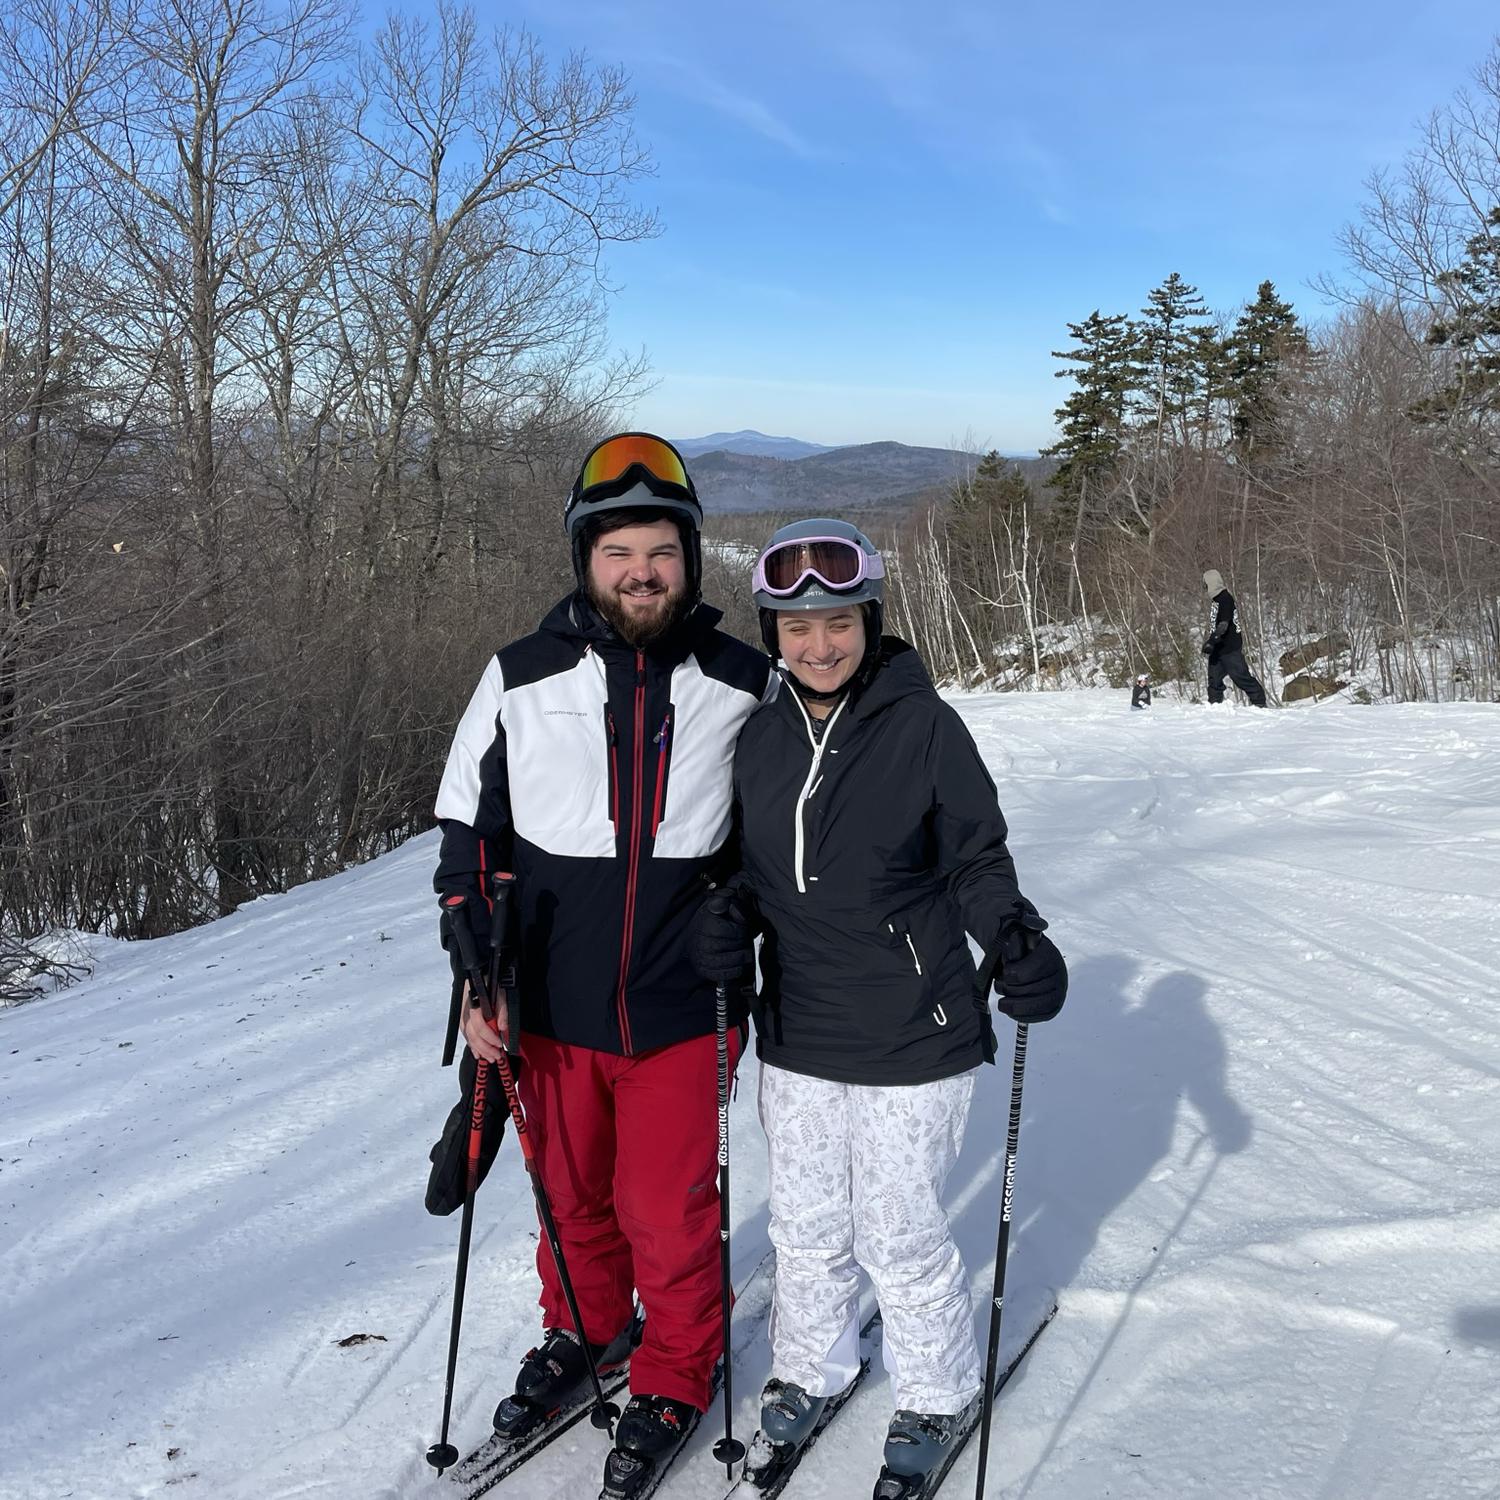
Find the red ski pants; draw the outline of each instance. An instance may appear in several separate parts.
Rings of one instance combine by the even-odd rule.
[[[713,1034],[628,1058],[527,1034],[519,1089],[588,1339],[598,1344],[613,1338],[629,1321],[636,1291],[646,1314],[644,1339],[631,1364],[631,1391],[683,1400],[707,1410],[712,1368],[722,1352],[719,1198],[717,1190],[717,1042]],[[573,1327],[549,1244],[541,1234],[537,1256],[544,1326]],[[738,1060],[742,1040],[736,1027],[728,1036],[731,1071]]]

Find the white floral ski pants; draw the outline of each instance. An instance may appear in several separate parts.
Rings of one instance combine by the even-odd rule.
[[[859,1270],[869,1273],[882,1311],[884,1358],[898,1408],[937,1414],[956,1414],[979,1390],[982,1383],[967,1276],[940,1197],[958,1153],[974,1087],[975,1071],[929,1084],[901,1087],[858,1086],[831,1082],[761,1065],[758,1108],[770,1146],[770,1237],[777,1255],[772,1321],[773,1373],[819,1396],[840,1392],[857,1373]]]

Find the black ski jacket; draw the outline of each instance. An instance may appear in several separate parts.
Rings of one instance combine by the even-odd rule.
[[[555,606],[535,633],[501,649],[491,661],[456,731],[435,808],[444,835],[434,885],[441,894],[479,891],[487,870],[514,870],[520,923],[519,982],[522,1030],[593,1049],[627,1056],[709,1033],[715,1029],[714,989],[696,976],[687,954],[687,930],[722,862],[731,824],[733,746],[742,726],[777,685],[766,656],[715,628],[720,612],[700,604],[671,636],[642,653],[623,643],[578,594]]]
[[[993,1057],[994,1038],[986,999],[979,996],[965,930],[988,951],[1022,900],[993,783],[961,718],[936,693],[916,652],[904,642],[885,636],[879,666],[871,681],[831,715],[816,745],[806,710],[791,686],[751,718],[740,738],[735,756],[735,792],[744,872],[756,899],[764,931],[761,990],[755,1002],[758,1056],[777,1067],[841,1083],[909,1086],[955,1075]]]
[[[1210,626],[1207,641],[1209,659],[1214,659],[1225,653],[1240,649],[1242,645],[1242,636],[1238,625],[1236,605],[1232,594],[1226,589],[1213,596]]]

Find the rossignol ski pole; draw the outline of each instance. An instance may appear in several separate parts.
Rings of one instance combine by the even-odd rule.
[[[998,1234],[985,1375],[980,1422],[980,1440],[975,1500],[983,1500],[998,1360],[1005,1279],[1021,1112],[1028,1030],[1027,1023],[1017,1023],[1011,1098],[1007,1136],[1001,1212]]]

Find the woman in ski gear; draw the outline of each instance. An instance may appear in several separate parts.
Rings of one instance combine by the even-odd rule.
[[[523,1361],[515,1392],[496,1414],[510,1433],[544,1422],[579,1393],[586,1369],[579,1340],[586,1337],[605,1366],[630,1356],[633,1398],[616,1436],[680,1430],[706,1408],[722,1342],[716,1177],[715,993],[687,963],[688,929],[711,878],[720,871],[731,823],[732,746],[744,722],[777,686],[764,657],[715,628],[720,614],[698,600],[700,504],[679,454],[651,434],[623,433],[602,442],[587,457],[565,511],[578,588],[550,612],[537,632],[503,647],[489,663],[454,738],[435,808],[444,835],[435,883],[440,893],[464,893],[480,942],[489,941],[482,880],[490,869],[516,872],[522,1099],[585,1327],[573,1328],[548,1246],[539,1240],[544,1339]],[[464,1036],[473,1054],[494,1059],[499,1042],[475,1011],[465,1009]],[[636,1293],[648,1317],[633,1358],[628,1348]]]
[[[884,563],[868,537],[846,522],[811,519],[778,530],[756,564],[754,591],[767,649],[783,661],[784,690],[750,719],[736,748],[734,785],[743,869],[730,884],[728,910],[701,912],[694,931],[693,956],[704,976],[732,983],[753,972],[752,936],[762,934],[759,993],[754,1003],[762,1119],[770,1145],[771,1238],[777,1252],[771,1381],[748,1474],[806,1438],[860,1369],[857,1305],[861,1265],[876,1285],[898,1414],[891,1441],[906,1454],[906,1428],[918,1419],[946,1426],[971,1420],[982,1381],[968,1281],[940,1199],[962,1138],[978,1065],[994,1056],[994,1035],[965,934],[971,932],[1001,971],[1001,1008],[1032,1022],[1055,1016],[1066,994],[1066,966],[1017,883],[995,788],[959,715],[938,697],[914,649],[881,631]]]
[[[1131,704],[1132,709],[1150,708],[1152,698],[1152,685],[1149,673],[1142,672],[1135,677],[1132,691]]]
[[[1255,706],[1266,707],[1266,696],[1263,686],[1250,671],[1243,654],[1243,641],[1238,622],[1235,602],[1218,570],[1210,569],[1203,573],[1204,587],[1211,600],[1210,628],[1202,643],[1202,652],[1207,658],[1207,693],[1209,704],[1221,703],[1224,699],[1224,680],[1227,675]]]

